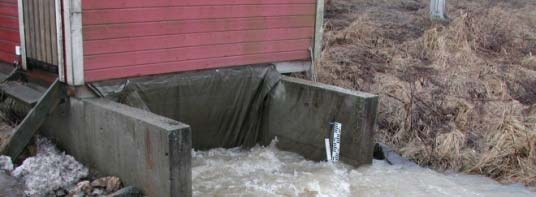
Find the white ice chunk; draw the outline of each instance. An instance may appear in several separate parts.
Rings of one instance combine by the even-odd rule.
[[[12,173],[13,176],[21,178],[27,187],[26,194],[32,196],[34,195],[45,194],[56,189],[69,187],[88,175],[88,169],[77,161],[71,156],[59,151],[48,139],[42,138],[37,138],[37,147],[38,151],[37,155],[26,159],[21,166],[17,167]]]
[[[8,156],[2,156],[4,155],[0,156],[0,170],[8,171],[12,171],[14,167],[13,168],[13,164],[11,158]]]

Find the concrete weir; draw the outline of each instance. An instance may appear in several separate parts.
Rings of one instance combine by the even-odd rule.
[[[240,146],[247,148],[257,144],[266,145],[277,137],[279,149],[298,153],[309,159],[316,161],[325,160],[324,139],[332,136],[330,122],[342,122],[341,160],[355,167],[371,163],[373,154],[373,134],[379,97],[370,94],[352,91],[313,82],[281,76],[273,66],[245,66],[247,67],[212,70],[113,81],[91,84],[100,97],[90,98],[81,98],[73,97],[56,109],[42,128],[42,134],[52,139],[62,148],[99,174],[119,176],[128,185],[132,185],[142,189],[147,196],[192,196],[191,161],[191,149],[202,150],[221,147],[228,148]]]

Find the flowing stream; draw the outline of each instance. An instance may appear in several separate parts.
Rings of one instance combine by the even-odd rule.
[[[193,192],[194,196],[332,196],[336,197],[355,196],[371,196],[392,197],[407,196],[413,197],[424,196],[495,196],[499,197],[508,196],[536,196],[533,192],[521,185],[502,185],[488,178],[477,176],[454,174],[444,174],[409,163],[390,165],[384,161],[375,160],[372,165],[355,169],[349,166],[338,163],[314,162],[305,160],[298,154],[278,150],[272,145],[268,147],[256,147],[250,150],[244,150],[239,148],[231,149],[215,149],[208,151],[192,151],[192,166]],[[69,160],[70,156],[59,153],[52,144],[45,140],[41,143],[40,153],[35,157],[27,159],[23,165],[14,170],[12,174],[22,173],[22,182],[18,181],[7,173],[0,170],[0,196],[21,196],[25,184],[27,194],[36,194],[40,191],[51,191],[58,187],[71,185],[75,179],[66,177],[78,176],[80,171],[73,171],[76,162],[60,162]],[[3,166],[10,163],[3,162]]]
[[[194,196],[338,196],[412,196],[487,196],[536,196],[532,191],[522,185],[502,185],[488,178],[480,176],[441,173],[414,165],[389,165],[385,161],[375,160],[372,165],[355,169],[346,165],[307,161],[297,154],[281,151],[273,146],[267,147],[256,147],[250,150],[234,149],[218,149],[193,152],[192,171]]]

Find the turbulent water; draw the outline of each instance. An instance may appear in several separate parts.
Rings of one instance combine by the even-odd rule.
[[[305,160],[297,154],[277,150],[273,145],[265,148],[257,147],[251,150],[233,149],[216,149],[204,152],[193,152],[193,186],[194,196],[338,196],[450,196],[536,196],[536,194],[521,185],[502,185],[488,178],[477,176],[438,173],[432,170],[412,165],[390,165],[383,161],[374,161],[373,165],[356,169],[340,164],[318,163]]]

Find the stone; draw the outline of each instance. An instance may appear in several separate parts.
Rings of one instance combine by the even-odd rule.
[[[89,181],[82,181],[77,184],[71,193],[72,194],[84,193],[88,194],[92,191],[93,187],[91,185]]]
[[[91,184],[92,187],[96,187],[105,188],[106,191],[108,192],[112,192],[116,191],[120,189],[122,184],[119,178],[117,177],[104,177],[102,178],[101,178],[94,180]]]
[[[91,191],[91,195],[94,196],[100,196],[104,194],[104,191],[101,189],[94,189],[92,193]]]

